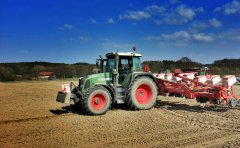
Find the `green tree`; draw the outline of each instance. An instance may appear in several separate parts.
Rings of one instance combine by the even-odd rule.
[[[15,75],[13,69],[10,67],[0,67],[0,81],[11,81],[15,80]]]

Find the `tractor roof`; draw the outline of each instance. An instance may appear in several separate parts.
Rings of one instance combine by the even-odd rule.
[[[108,53],[107,52],[106,57],[111,57],[116,55],[121,56],[131,56],[140,57],[143,55],[139,53],[127,52],[110,52],[112,53]]]

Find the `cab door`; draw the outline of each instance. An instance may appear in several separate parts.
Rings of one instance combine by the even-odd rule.
[[[126,79],[127,78],[131,75],[128,74],[131,74],[132,68],[132,57],[120,57],[119,62],[118,68],[119,76],[119,84],[123,84],[123,83]]]

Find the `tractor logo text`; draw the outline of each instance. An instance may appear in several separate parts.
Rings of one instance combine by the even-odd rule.
[[[113,79],[109,78],[99,78],[98,81],[111,81]]]

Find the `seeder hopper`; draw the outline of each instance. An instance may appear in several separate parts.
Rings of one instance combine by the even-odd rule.
[[[234,107],[238,105],[240,102],[239,100],[234,93],[234,83],[237,81],[235,76],[231,75],[225,76],[221,78],[217,75],[203,75],[197,76],[195,77],[194,73],[174,73],[170,74],[154,74],[159,91],[160,95],[171,95],[175,96],[184,97],[188,99],[195,99],[198,101],[196,102],[205,103],[208,101],[211,103],[216,104],[222,104],[226,106]],[[171,79],[168,77],[172,77]]]

